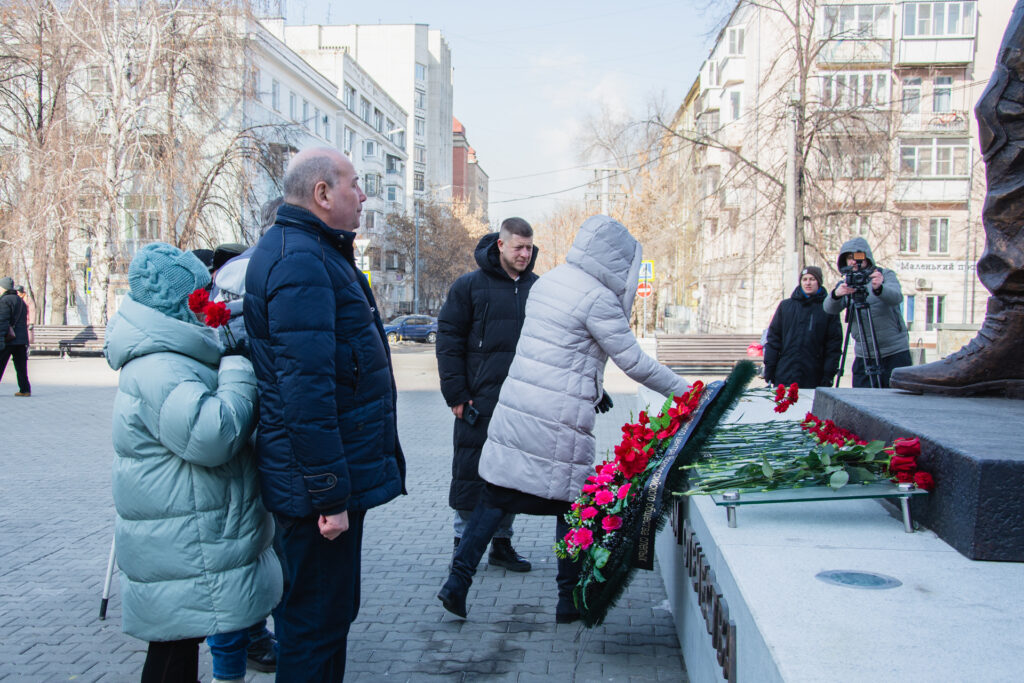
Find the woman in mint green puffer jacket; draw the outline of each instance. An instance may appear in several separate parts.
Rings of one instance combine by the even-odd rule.
[[[273,521],[261,503],[258,475],[248,441],[255,425],[256,382],[250,362],[242,356],[223,356],[215,331],[202,325],[187,308],[188,293],[210,282],[204,267],[194,256],[164,244],[152,244],[139,251],[128,270],[131,292],[107,327],[105,354],[111,367],[120,371],[112,428],[114,449],[113,496],[117,512],[116,551],[121,574],[123,631],[152,643],[146,669],[150,669],[154,641],[189,641],[185,647],[166,657],[192,657],[193,639],[243,629],[264,618],[278,602],[282,589],[281,567],[272,549]]]

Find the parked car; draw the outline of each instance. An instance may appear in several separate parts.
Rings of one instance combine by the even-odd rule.
[[[420,315],[405,315],[395,318],[384,326],[385,331],[388,341],[393,343],[398,341],[407,340],[430,343],[436,343],[438,325],[435,317]]]

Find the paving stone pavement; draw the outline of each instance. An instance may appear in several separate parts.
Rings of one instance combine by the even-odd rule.
[[[120,632],[119,587],[115,581],[106,621],[97,618],[114,517],[110,488],[110,417],[116,377],[100,359],[43,359],[29,361],[34,393],[30,399],[14,398],[13,368],[9,368],[0,387],[0,413],[5,444],[0,465],[0,681],[137,681],[145,655],[145,644]],[[348,681],[570,681],[579,650],[576,625],[555,625],[555,566],[552,519],[522,516],[516,522],[515,547],[535,564],[532,573],[517,574],[482,564],[469,595],[469,621],[459,621],[443,610],[435,596],[445,578],[452,544],[451,512],[446,503],[450,472],[452,417],[436,388],[432,348],[419,345],[396,352],[401,440],[407,454],[409,495],[367,513],[361,610],[349,636]],[[604,625],[590,631],[576,681],[687,681],[660,574],[640,571]],[[617,392],[615,409],[598,419],[599,453],[618,440],[618,428],[635,408],[635,394]],[[211,680],[209,654],[204,645],[200,660],[202,681]],[[249,673],[248,681],[271,681],[271,675]]]

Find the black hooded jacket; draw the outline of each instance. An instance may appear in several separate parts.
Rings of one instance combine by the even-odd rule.
[[[455,510],[472,510],[483,487],[478,471],[480,451],[486,439],[488,425],[501,388],[513,359],[523,323],[528,292],[538,277],[533,271],[538,251],[535,246],[529,266],[515,281],[501,267],[497,243],[498,233],[491,233],[480,239],[475,251],[475,259],[480,268],[462,276],[452,284],[438,317],[438,333],[436,349],[442,394],[450,407],[471,401],[481,416],[473,426],[460,419],[455,419],[453,473],[449,503]]]
[[[28,307],[15,291],[10,290],[2,293],[0,297],[0,336],[0,350],[6,345],[29,345],[28,318],[27,320]],[[15,335],[14,339],[8,341],[3,338],[10,328],[14,329]]]
[[[810,296],[805,296],[799,285],[793,292],[790,298],[780,303],[769,326],[764,352],[765,377],[772,385],[797,383],[800,388],[810,389],[831,384],[837,371],[842,346],[843,334],[839,316],[825,313],[822,303],[828,293],[822,288]]]

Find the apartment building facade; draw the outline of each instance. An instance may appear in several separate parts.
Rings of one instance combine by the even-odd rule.
[[[457,118],[452,117],[453,154],[452,195],[453,201],[464,203],[469,214],[481,216],[485,223],[488,219],[488,201],[489,177],[480,165],[473,147],[469,144],[465,127]]]
[[[695,307],[699,330],[714,332],[758,332],[767,326],[776,304],[796,287],[796,270],[802,263],[823,266],[829,287],[840,278],[835,262],[840,243],[859,234],[872,245],[877,262],[898,272],[912,341],[933,342],[937,323],[981,323],[987,294],[974,276],[974,265],[985,242],[979,214],[984,196],[984,173],[972,109],[993,70],[995,54],[1013,4],[1011,0],[956,0],[865,3],[838,1],[789,0],[783,13],[740,0],[703,65],[689,97],[675,116],[673,143],[688,141],[678,155],[683,198],[699,236],[698,280],[687,295]]]
[[[314,64],[321,64],[318,55],[345,51],[380,84],[410,116],[403,140],[409,163],[406,169],[406,185],[414,196],[441,198],[452,187],[452,141],[451,126],[453,102],[451,51],[441,31],[424,24],[397,25],[290,25],[284,28],[284,38],[290,47]],[[327,75],[336,80],[343,80],[325,65]]]

